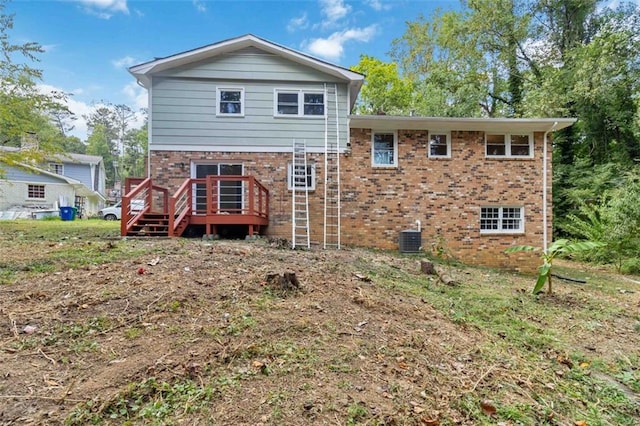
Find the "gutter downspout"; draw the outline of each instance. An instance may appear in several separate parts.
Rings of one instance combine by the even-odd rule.
[[[543,197],[542,203],[543,207],[543,250],[546,254],[548,247],[548,215],[547,211],[548,207],[547,197],[548,189],[547,191],[548,181],[547,175],[548,169],[547,149],[548,143],[548,134],[554,130],[558,123],[557,120],[548,131],[544,132],[543,141],[543,193],[542,197]]]

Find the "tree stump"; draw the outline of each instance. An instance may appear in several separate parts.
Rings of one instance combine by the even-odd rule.
[[[291,272],[284,272],[282,275],[278,274],[267,274],[265,280],[267,286],[281,296],[285,297],[290,294],[295,292],[302,291],[302,287],[295,273]]]
[[[427,260],[422,260],[421,263],[421,270],[423,274],[432,275],[436,275],[436,273],[434,265],[431,261]]]

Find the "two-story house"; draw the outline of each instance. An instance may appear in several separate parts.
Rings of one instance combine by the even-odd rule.
[[[79,215],[84,217],[95,215],[99,209],[103,207],[105,199],[105,171],[102,157],[89,155],[68,153],[50,156],[43,164],[34,165],[25,163],[18,165],[2,164],[3,175],[0,181],[0,211],[10,211],[25,213],[31,213],[36,218],[49,211],[52,215],[57,214],[59,207],[69,206],[76,207]],[[2,147],[2,151],[9,152],[16,151],[20,148]]]
[[[551,132],[573,124],[573,119],[525,119],[445,118],[350,115],[365,76],[251,35],[247,35],[130,67],[130,71],[149,92],[149,151],[147,180],[125,199],[123,205],[138,196],[151,202],[154,188],[166,187],[164,198],[158,204],[169,224],[168,235],[179,235],[189,226],[203,226],[205,234],[223,234],[233,226],[249,236],[255,232],[290,239],[295,246],[313,244],[326,247],[353,245],[413,251],[437,246],[466,262],[514,267],[515,257],[507,258],[503,249],[514,244],[545,245],[551,234]],[[140,220],[151,208],[123,219],[123,235],[151,229]]]

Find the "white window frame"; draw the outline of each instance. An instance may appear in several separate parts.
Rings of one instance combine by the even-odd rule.
[[[274,117],[286,117],[290,118],[295,117],[311,118],[312,119],[317,118],[324,119],[327,112],[326,95],[324,90],[312,89],[294,89],[276,88],[274,91]],[[304,108],[305,104],[304,99],[305,94],[323,94],[323,114],[319,115],[313,114],[304,114]],[[278,106],[278,94],[297,94],[297,114],[287,114],[279,113]]]
[[[451,132],[432,131],[434,132],[429,132],[428,143],[428,158],[451,158]],[[446,138],[446,149],[447,151],[446,155],[439,155],[431,153],[431,139],[432,135],[444,135]]]
[[[40,200],[46,199],[46,190],[45,185],[41,184],[28,184],[27,187],[27,199]],[[43,196],[32,196],[30,195],[34,194],[38,195],[40,194]]]
[[[64,163],[59,163],[51,162],[48,164],[48,168],[50,172],[60,175],[64,175]]]
[[[485,158],[500,158],[523,159],[529,159],[534,157],[534,137],[532,133],[508,133],[490,132],[486,132],[484,137],[485,141]],[[497,135],[504,136],[505,148],[505,155],[492,155],[487,152],[487,147],[488,143],[487,140],[489,135]],[[527,136],[529,143],[529,155],[512,155],[512,147],[511,140],[512,136]]]
[[[372,167],[377,168],[398,168],[398,138],[397,131],[372,131],[371,140],[371,161]],[[393,164],[381,163],[377,163],[375,153],[375,136],[379,134],[393,134]]]
[[[521,234],[525,232],[525,211],[523,206],[504,205],[487,205],[480,207],[480,218],[479,225],[481,234]],[[496,229],[483,229],[483,215],[484,209],[498,209],[498,217],[494,219],[497,220],[498,228]],[[505,209],[515,209],[519,210],[519,226],[517,229],[509,228],[504,228],[508,221],[513,219],[505,216]]]
[[[307,172],[311,180],[311,186],[303,187],[299,187],[295,189],[301,190],[314,191],[316,188],[316,168],[314,163],[307,163]],[[293,163],[289,162],[287,166],[287,180],[288,190],[290,191],[294,190]]]
[[[244,117],[245,111],[245,92],[243,87],[221,86],[216,88],[216,116],[231,117]],[[222,102],[221,93],[223,92],[240,92],[240,113],[226,113],[221,111],[221,106]]]

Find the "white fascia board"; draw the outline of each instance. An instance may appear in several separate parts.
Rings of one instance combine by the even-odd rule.
[[[422,117],[375,115],[349,115],[349,127],[353,129],[400,130],[423,130],[436,129],[440,131],[478,131],[508,133],[514,133],[545,132],[556,122],[555,131],[571,126],[577,121],[573,118],[462,118],[440,117]]]
[[[364,79],[364,75],[352,71],[346,68],[331,64],[261,38],[249,34],[173,55],[130,67],[129,72],[135,76],[146,88],[149,84],[151,74],[209,58],[248,47],[256,47],[268,52],[307,66],[351,83],[359,89]]]
[[[292,146],[263,146],[259,147],[246,145],[230,146],[187,145],[178,147],[174,144],[155,144],[149,152],[160,151],[191,152],[209,152],[232,153],[240,152],[243,153],[292,153]],[[324,147],[306,147],[306,153],[318,153],[323,154],[325,151]],[[344,148],[340,148],[339,152],[344,153]]]

